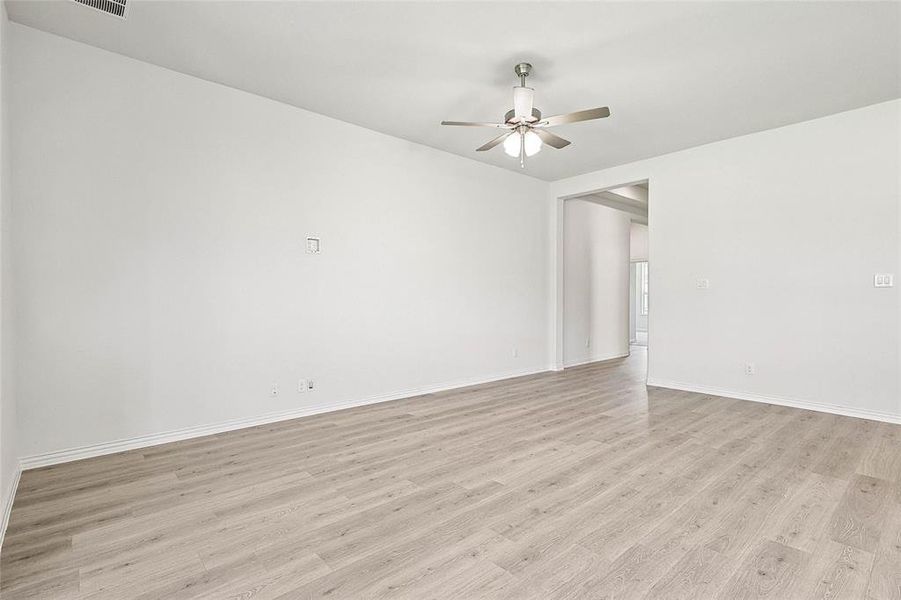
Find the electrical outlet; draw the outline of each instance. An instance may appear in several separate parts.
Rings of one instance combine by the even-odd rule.
[[[710,285],[709,279],[705,279],[701,278],[703,279],[697,279],[696,284],[697,289],[709,289]]]
[[[298,382],[298,392],[301,393],[305,393],[308,389],[309,385],[309,381],[305,379],[300,379]]]
[[[745,364],[745,371],[746,375],[755,375],[756,373],[756,365],[750,362]]]
[[[519,355],[518,350],[517,348],[513,348],[512,353],[513,358],[518,358]]]
[[[307,380],[307,387],[308,391],[313,391],[314,389],[314,381],[312,380]]]
[[[270,397],[277,397],[279,393],[279,389],[278,384],[272,384],[272,385],[270,389]]]

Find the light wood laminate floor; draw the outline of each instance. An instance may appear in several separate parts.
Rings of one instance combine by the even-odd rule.
[[[644,351],[631,358],[348,410],[26,472],[22,476],[0,562],[2,600],[30,598],[127,599],[235,598],[260,599],[456,598],[529,599],[674,598],[901,599],[901,426],[644,386]]]

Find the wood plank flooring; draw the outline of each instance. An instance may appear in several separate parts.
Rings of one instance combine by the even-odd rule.
[[[22,476],[0,560],[0,593],[3,599],[362,599],[557,599],[648,598],[901,599],[901,426],[644,386],[645,356],[641,348],[630,358],[299,419],[26,472]]]

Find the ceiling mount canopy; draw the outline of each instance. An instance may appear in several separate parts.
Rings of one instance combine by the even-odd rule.
[[[609,117],[610,111],[608,107],[602,107],[542,118],[542,114],[534,105],[534,89],[526,86],[526,80],[532,70],[532,64],[522,62],[514,66],[514,72],[520,81],[520,85],[513,88],[513,109],[506,112],[503,123],[441,121],[441,125],[500,128],[506,131],[475,150],[479,152],[486,151],[502,143],[506,155],[520,159],[520,166],[524,167],[525,157],[530,157],[538,153],[545,144],[557,149],[565,148],[571,142],[548,131],[546,127]]]

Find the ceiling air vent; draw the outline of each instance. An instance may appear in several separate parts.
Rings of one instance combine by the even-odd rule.
[[[120,18],[125,19],[126,13],[126,4],[127,0],[73,0],[76,2],[89,7],[93,8]]]

